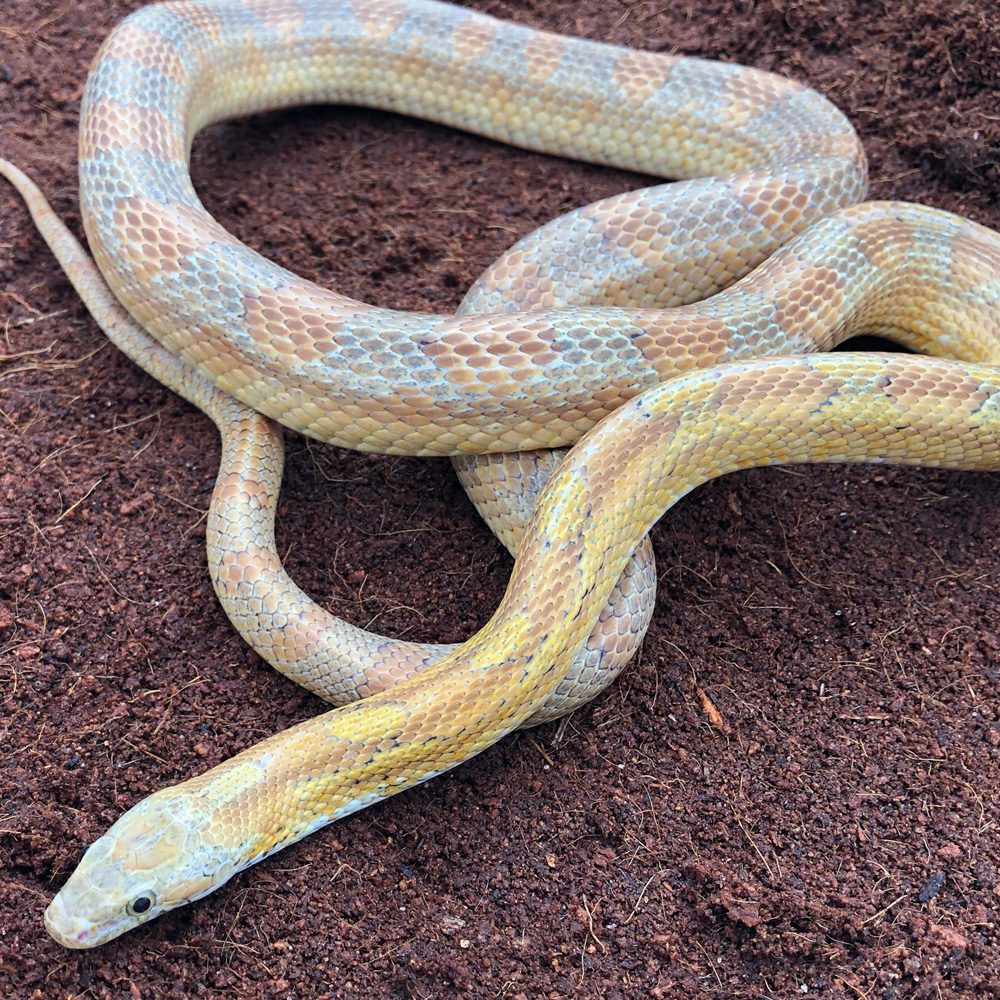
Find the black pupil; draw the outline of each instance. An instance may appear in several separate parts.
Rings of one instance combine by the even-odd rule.
[[[133,911],[140,914],[145,912],[151,907],[151,900],[147,897],[143,896],[136,899],[133,904]]]

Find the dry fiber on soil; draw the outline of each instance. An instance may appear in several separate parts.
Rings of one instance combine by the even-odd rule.
[[[11,996],[479,997],[668,996],[901,998],[979,995],[1000,985],[1000,842],[994,808],[1000,799],[999,492],[995,476],[868,468],[750,472],[708,485],[671,512],[654,533],[661,579],[657,616],[639,659],[607,694],[566,722],[509,739],[458,771],[309,838],[204,900],[94,953],[66,953],[45,936],[40,913],[85,846],[131,803],[321,709],[319,703],[260,665],[221,616],[204,569],[203,519],[219,455],[212,425],[108,347],[61,275],[11,190],[0,185],[0,412],[3,454],[0,476],[0,977]],[[539,156],[387,114],[333,107],[261,117],[211,128],[195,143],[194,179],[210,211],[243,240],[307,277],[388,306],[445,311],[504,246],[557,213],[644,180]],[[1000,229],[997,11],[992,0],[800,0],[481,2],[473,6],[526,23],[641,47],[724,58],[787,73],[825,92],[853,118],[871,156],[874,196],[922,200]],[[292,440],[278,535],[291,575],[321,602],[353,621],[419,639],[459,641],[484,622],[501,595],[510,563],[467,504],[446,462],[368,457]],[[79,233],[74,159],[79,100],[87,63],[132,2],[6,0],[0,23],[0,153],[30,170]]]

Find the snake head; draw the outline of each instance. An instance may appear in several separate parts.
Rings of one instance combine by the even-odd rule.
[[[45,911],[45,924],[52,937],[65,947],[77,949],[98,946],[166,912],[212,891],[231,877],[240,867],[228,852],[213,846],[211,813],[207,813],[197,797],[177,794],[177,789],[165,789],[138,803],[86,850],[79,865]]]

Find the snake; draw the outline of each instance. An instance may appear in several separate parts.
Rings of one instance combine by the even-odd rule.
[[[560,684],[648,527],[679,498],[706,479],[754,465],[822,461],[880,461],[976,469],[997,467],[1000,236],[965,219],[902,203],[857,203],[865,192],[865,159],[853,130],[830,103],[805,87],[761,71],[554,36],[432,2],[203,2],[148,7],[124,21],[103,46],[88,80],[81,116],[81,207],[93,257],[114,297],[145,332],[219,390],[303,433],[349,447],[409,454],[452,454],[482,465],[503,452],[577,444],[544,487],[519,544],[510,585],[494,617],[476,636],[398,683],[271,738],[205,774],[144,799],[92,846],[45,914],[50,933],[68,947],[93,946],[211,891],[245,868],[328,823],[455,766],[528,721]],[[352,101],[428,117],[523,146],[690,180],[606,200],[563,217],[517,244],[472,290],[477,309],[446,318],[381,310],[308,284],[235,241],[200,206],[186,169],[191,139],[208,122],[250,111],[316,101]],[[789,357],[787,353],[828,348],[862,329],[959,361],[854,355]],[[243,604],[259,617],[265,599],[251,593]]]

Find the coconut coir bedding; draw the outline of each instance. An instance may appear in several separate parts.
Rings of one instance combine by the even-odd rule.
[[[322,705],[267,669],[239,640],[217,607],[204,566],[203,521],[219,455],[211,423],[140,372],[107,344],[58,270],[11,189],[0,185],[0,694],[0,977],[15,997],[788,997],[901,998],[981,995],[1000,986],[1000,833],[1000,673],[997,479],[993,476],[865,467],[752,471],[706,485],[670,512],[654,533],[661,582],[656,617],[639,658],[605,695],[569,720],[510,738],[457,771],[308,838],[206,899],[93,953],[68,953],[45,936],[40,912],[86,846],[132,803],[320,710]],[[193,178],[210,212],[243,240],[306,277],[389,307],[445,311],[504,247],[556,214],[648,179],[514,150],[430,124],[366,110],[321,107],[214,126],[195,142]],[[872,197],[920,200],[1000,229],[997,11],[991,2],[816,0],[482,3],[471,6],[528,24],[630,45],[750,63],[804,80],[843,107],[862,135],[872,163]],[[277,531],[290,574],[324,605],[355,622],[415,639],[459,641],[485,622],[501,595],[511,562],[477,519],[445,462],[364,456],[292,438]],[[0,153],[30,171],[79,234],[74,147],[83,79],[100,41],[134,3],[7,1],[0,23]]]

